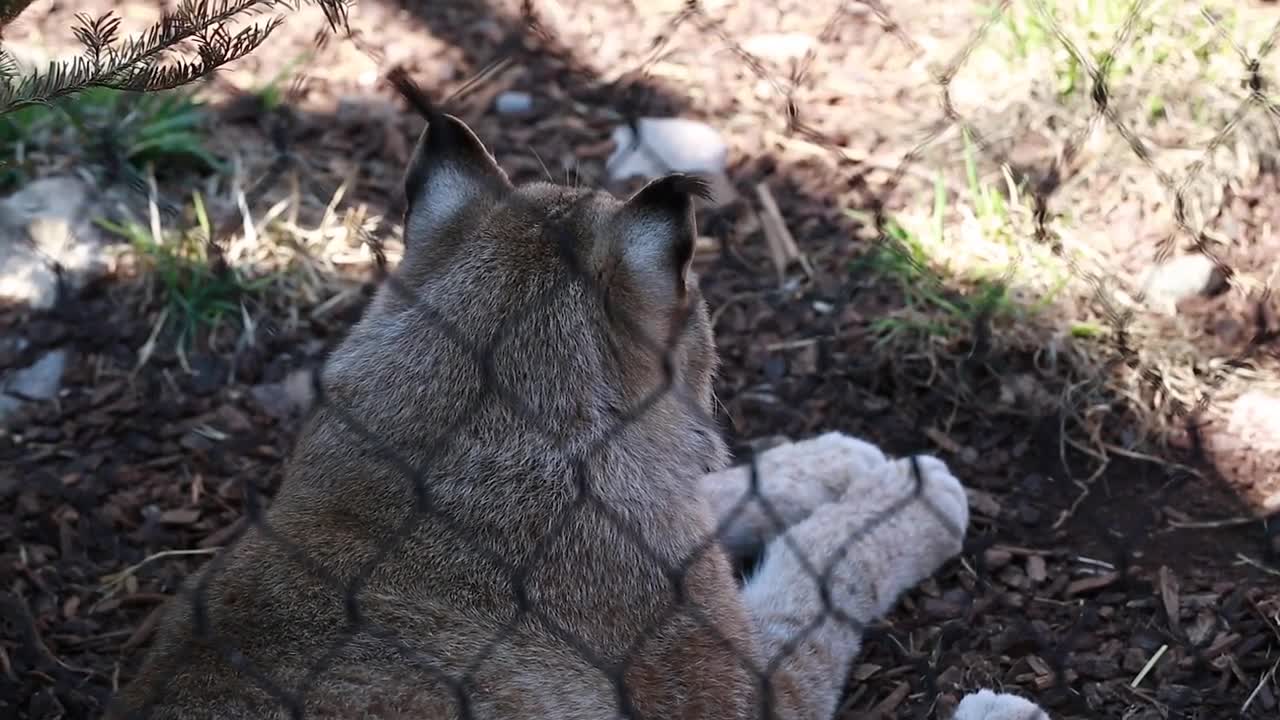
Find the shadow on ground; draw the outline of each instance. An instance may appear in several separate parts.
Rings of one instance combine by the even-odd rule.
[[[977,686],[999,684],[1034,697],[1058,717],[1117,716],[1134,700],[1127,686],[1149,657],[1163,655],[1147,693],[1176,717],[1237,713],[1278,641],[1258,599],[1275,578],[1240,559],[1276,562],[1275,549],[1260,522],[1231,522],[1243,512],[1209,467],[1189,456],[1156,462],[1115,456],[1099,475],[1097,460],[1071,443],[1077,432],[1058,411],[1031,415],[993,403],[1018,378],[1033,378],[1055,394],[1061,381],[1038,370],[1033,348],[1013,348],[978,331],[949,337],[938,352],[879,349],[867,326],[883,311],[901,302],[900,288],[864,270],[865,232],[822,192],[836,183],[865,192],[865,210],[878,198],[856,166],[823,167],[766,154],[735,161],[729,172],[740,197],[733,205],[702,210],[701,231],[724,245],[700,266],[724,362],[718,388],[727,433],[740,452],[754,439],[841,430],[869,439],[895,454],[937,453],[973,491],[974,518],[963,561],[953,562],[871,633],[851,684],[847,718],[892,700],[895,717],[925,717]],[[229,349],[158,350],[136,371],[138,350],[150,341],[157,304],[129,285],[101,284],[45,313],[10,307],[0,312],[0,328],[28,339],[22,353],[2,360],[16,368],[49,349],[70,348],[73,356],[59,399],[30,408],[25,428],[0,436],[0,533],[4,540],[4,671],[18,684],[0,698],[19,717],[92,717],[132,669],[168,596],[182,579],[241,527],[245,482],[270,495],[298,424],[289,385],[292,371],[319,361],[359,313],[373,285],[373,275],[334,313],[268,317]],[[462,78],[510,58],[514,82],[536,97],[532,114],[505,117],[460,98],[460,110],[516,180],[575,177],[589,184],[604,178],[605,139],[617,123],[649,115],[699,115],[698,104],[680,91],[632,73],[602,81],[575,50],[530,27],[522,15],[484,4],[405,2],[401,8],[455,48],[463,59],[452,75]],[[227,122],[276,141],[301,169],[327,149],[358,145],[359,180],[348,198],[373,204],[395,219],[400,158],[422,123],[384,96],[348,100],[333,114],[292,113],[283,142],[276,120],[233,112]],[[782,287],[762,236],[754,187],[766,181],[814,272],[810,279],[794,266]],[[447,89],[431,82],[430,58],[410,58],[404,65],[434,98]],[[1121,436],[1130,420],[1121,401],[1107,397],[1105,432]],[[1170,467],[1174,461],[1196,466],[1204,477]],[[312,166],[311,181],[322,187],[329,176]],[[1166,598],[1171,576],[1176,587],[1172,611]],[[958,302],[969,296],[957,286],[949,291]]]

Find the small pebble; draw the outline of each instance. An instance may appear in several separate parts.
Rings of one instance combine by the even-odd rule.
[[[530,112],[533,108],[533,97],[530,93],[521,91],[507,91],[500,94],[495,98],[494,105],[496,112],[503,115],[521,115]]]
[[[984,562],[989,570],[996,570],[1008,565],[1012,558],[1012,554],[1007,551],[996,548],[990,548],[984,552]]]

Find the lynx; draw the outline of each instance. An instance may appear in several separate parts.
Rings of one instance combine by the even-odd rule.
[[[767,451],[759,458],[756,489],[746,466],[729,467],[728,450],[712,418],[716,354],[707,310],[693,271],[694,201],[707,186],[679,173],[653,181],[624,201],[602,191],[542,183],[514,186],[470,128],[450,115],[431,113],[406,174],[405,253],[400,265],[318,375],[319,402],[310,412],[272,505],[243,537],[193,577],[166,613],[136,680],[123,690],[109,717],[201,718],[504,718],[519,720],[833,718],[865,625],[887,613],[901,595],[959,553],[969,516],[965,491],[943,462],[931,456],[891,460],[866,442],[834,432]],[[983,691],[962,701],[960,720],[1036,720],[1042,711],[1020,698]],[[755,572],[740,586],[731,560],[764,551]]]

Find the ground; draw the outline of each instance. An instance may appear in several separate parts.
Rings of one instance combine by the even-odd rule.
[[[0,709],[18,718],[95,717],[144,651],[160,609],[181,580],[242,528],[246,492],[273,493],[297,428],[295,371],[316,363],[359,314],[378,278],[363,228],[395,263],[400,170],[421,123],[382,79],[399,65],[436,100],[453,94],[484,68],[490,72],[450,106],[473,126],[513,177],[605,184],[610,131],[629,117],[673,115],[703,120],[725,135],[735,201],[700,210],[700,268],[723,362],[716,390],[726,431],[739,454],[759,439],[843,430],[897,453],[926,452],[942,456],[970,489],[974,518],[965,551],[870,632],[839,718],[946,717],[963,692],[986,686],[1027,695],[1059,718],[1266,718],[1280,713],[1280,546],[1258,503],[1277,490],[1256,442],[1245,454],[1212,455],[1234,398],[1276,386],[1275,301],[1265,293],[1280,254],[1264,102],[1221,145],[1212,142],[1233,111],[1231,84],[1184,114],[1173,98],[1148,113],[1162,69],[1134,59],[1169,48],[1121,51],[1109,95],[1019,104],[1039,90],[982,52],[962,52],[982,17],[957,3],[871,3],[702,3],[682,15],[680,2],[534,3],[537,22],[512,3],[362,2],[352,13],[353,36],[314,44],[325,23],[314,8],[291,17],[268,44],[201,88],[214,114],[209,149],[234,167],[161,176],[161,198],[185,208],[199,189],[218,227],[230,226],[225,256],[237,268],[274,267],[267,286],[244,294],[218,329],[180,338],[160,315],[178,313],[155,274],[156,254],[136,251],[78,297],[43,311],[16,304],[0,313],[3,336],[27,341],[0,345],[0,367],[23,368],[54,347],[72,351],[57,400],[28,404],[0,442],[0,562],[5,617],[0,645]],[[1184,255],[1190,243],[1154,170],[1207,158],[1187,210],[1235,273],[1231,292],[1179,299],[1174,313],[1118,320],[1093,296],[1084,260],[1058,295],[1045,292],[1059,257],[1045,246],[1077,243],[1112,276],[1141,277],[1166,235]],[[38,0],[4,41],[71,49],[68,8]],[[1025,258],[1006,278],[1043,304],[1034,314],[1011,289],[985,304],[992,281],[971,260]],[[801,257],[778,263],[778,228],[760,193],[771,194]],[[1247,67],[1210,23],[1203,48],[1215,43],[1236,83]],[[531,93],[530,113],[495,113],[493,99],[506,89]],[[1102,106],[1121,117],[1157,159],[1147,163]],[[1035,188],[1052,215],[1002,193],[1009,187]],[[155,3],[123,4],[128,23],[147,23]],[[49,151],[38,170],[49,174],[81,161]],[[792,53],[775,31],[810,39],[814,54]],[[1092,28],[1065,24],[1080,47],[1099,43]],[[1200,414],[1169,411],[1173,399],[1190,406],[1212,389]],[[245,233],[235,197],[242,191],[255,229]],[[956,117],[963,118],[977,151],[966,156]],[[1229,359],[1247,361],[1246,371],[1220,371]],[[903,246],[929,267],[903,264]],[[1046,168],[1065,168],[1051,189]],[[954,75],[945,59],[968,59]],[[1194,47],[1182,34],[1169,47]]]

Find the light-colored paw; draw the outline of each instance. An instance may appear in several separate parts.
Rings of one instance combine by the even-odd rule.
[[[879,474],[889,460],[879,448],[868,442],[840,432],[828,432],[821,435],[779,446],[762,453],[758,461],[761,476],[786,477],[785,484],[791,490],[804,492],[811,488],[822,492],[827,502],[839,499],[854,481]]]
[[[902,512],[909,511],[925,524],[919,531],[931,534],[943,533],[954,541],[958,553],[969,521],[968,498],[963,486],[942,460],[930,455],[918,455],[911,457],[891,460],[877,472],[854,477],[849,485],[842,502],[866,502],[881,506],[906,504]]]
[[[854,480],[879,475],[889,461],[877,447],[869,443],[838,432],[829,432],[818,436],[777,446],[760,453],[756,459],[755,489],[753,494],[751,466],[744,464],[706,475],[700,481],[700,492],[709,504],[722,542],[733,556],[749,556],[788,527],[805,519],[819,507],[840,498]]]
[[[872,475],[890,461],[881,449],[869,442],[838,431],[831,431],[791,444],[795,452],[802,454],[808,458],[808,463],[818,467],[825,467],[831,470],[837,468],[845,475],[846,483],[857,477]]]
[[[918,455],[914,462],[909,458],[896,460],[891,463],[898,471],[899,480],[910,488],[910,492],[918,493],[923,504],[930,508],[935,520],[944,527],[946,533],[954,543],[954,554],[960,551],[969,522],[969,507],[968,496],[961,482],[950,470],[944,461],[930,455]]]
[[[1037,705],[1026,699],[1015,695],[994,692],[990,690],[984,689],[962,698],[951,720],[1049,720],[1047,713]]]
[[[881,602],[887,603],[936,572],[941,566],[961,552],[969,518],[968,499],[963,487],[944,462],[932,456],[921,455],[916,457],[891,460],[878,473],[854,479],[840,503],[867,519],[866,524],[874,527],[860,543],[863,547],[862,554],[876,581],[877,595]],[[919,480],[914,469],[919,468]]]

